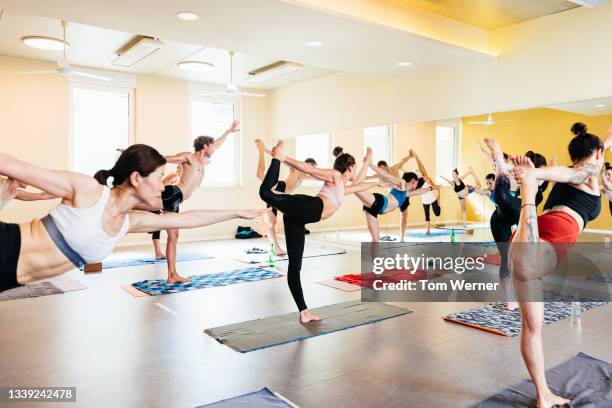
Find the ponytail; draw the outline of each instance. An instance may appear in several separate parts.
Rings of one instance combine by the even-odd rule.
[[[135,144],[123,151],[112,168],[108,170],[100,170],[95,173],[94,177],[100,184],[116,186],[123,184],[134,172],[138,172],[142,177],[146,177],[162,166],[166,164],[166,160],[157,150],[150,146],[142,144]]]

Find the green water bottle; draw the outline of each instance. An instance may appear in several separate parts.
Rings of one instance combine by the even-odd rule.
[[[451,245],[454,245],[456,242],[456,238],[454,229],[451,229],[451,234],[450,239]]]
[[[271,247],[269,253],[268,263],[269,267],[275,267],[275,259],[276,255],[275,251],[274,244],[271,244]]]

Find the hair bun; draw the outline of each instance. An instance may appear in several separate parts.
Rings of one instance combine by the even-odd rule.
[[[343,150],[343,148],[339,146],[337,146],[333,149],[333,153],[334,157],[337,157],[344,153]]]
[[[577,136],[583,135],[587,133],[587,125],[581,122],[577,122],[573,124],[571,128],[571,132],[575,134]]]

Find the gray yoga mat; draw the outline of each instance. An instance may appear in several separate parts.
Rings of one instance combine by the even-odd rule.
[[[412,311],[383,303],[371,302],[362,302],[358,300],[321,307],[312,310],[324,319],[318,322],[312,322],[304,325],[300,324],[297,312],[223,326],[204,330],[206,333],[221,343],[235,350],[243,353],[300,340],[383,320],[411,313]]]
[[[39,283],[34,283],[8,290],[0,293],[0,301],[5,301],[18,299],[29,298],[51,295],[64,293],[64,291],[50,282],[43,282]]]
[[[572,400],[572,407],[597,408],[607,408],[612,407],[612,364],[592,357],[580,352],[576,357],[547,371],[546,376],[550,389],[556,394]],[[514,387],[509,388],[472,407],[473,408],[514,408],[535,407],[535,389],[531,380],[527,380]]]

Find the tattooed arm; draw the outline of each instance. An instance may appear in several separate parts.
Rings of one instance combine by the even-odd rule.
[[[543,167],[533,169],[536,179],[541,180],[574,184],[583,184],[591,177],[599,173],[597,167],[589,163],[587,163],[574,166],[574,167],[557,166]]]

